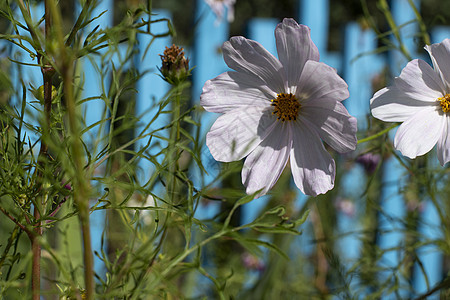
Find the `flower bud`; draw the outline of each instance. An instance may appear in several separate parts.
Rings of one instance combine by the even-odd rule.
[[[38,101],[42,104],[44,104],[44,87],[43,85],[36,89],[32,87],[31,90],[32,93]],[[52,85],[52,102],[53,104],[57,103],[58,98],[57,100],[58,91],[55,86]]]
[[[170,48],[166,47],[162,56],[161,54],[162,66],[160,71],[164,79],[171,84],[176,85],[182,82],[190,75],[189,64],[189,59],[185,58],[183,49],[173,44]]]

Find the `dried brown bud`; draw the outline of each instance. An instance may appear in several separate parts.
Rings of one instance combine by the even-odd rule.
[[[160,71],[164,79],[168,82],[175,85],[180,83],[184,81],[189,75],[189,59],[185,58],[183,49],[173,44],[170,48],[166,47],[162,56],[161,54],[162,66]]]

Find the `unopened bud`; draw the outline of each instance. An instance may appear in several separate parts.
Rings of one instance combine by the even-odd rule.
[[[36,89],[32,88],[31,91],[37,100],[42,104],[44,104],[44,87],[43,85]],[[57,101],[58,90],[57,90],[55,86],[52,85],[52,102],[54,105]]]
[[[161,54],[162,66],[160,71],[164,79],[171,84],[176,85],[182,82],[190,75],[189,68],[189,59],[185,58],[183,49],[173,44],[170,48],[166,47],[162,56]]]

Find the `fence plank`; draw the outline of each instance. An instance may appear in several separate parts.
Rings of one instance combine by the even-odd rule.
[[[378,56],[371,53],[377,48],[377,41],[375,33],[370,29],[364,30],[357,22],[352,22],[345,26],[345,36],[343,62],[344,65],[343,70],[344,77],[349,87],[350,96],[344,103],[350,114],[358,119],[358,129],[367,129],[367,116],[370,112],[369,101],[372,96],[372,80],[376,74],[380,73],[383,67],[383,60]]]
[[[350,114],[358,119],[358,129],[363,130],[367,128],[367,116],[369,113],[369,100],[372,95],[372,87],[371,82],[374,76],[379,73],[383,64],[380,58],[372,53],[377,47],[375,32],[369,29],[363,29],[357,22],[351,22],[345,26],[343,57],[343,78],[347,81],[350,97],[343,102]],[[346,249],[341,255],[353,264],[360,255],[361,243],[359,232],[363,229],[360,220],[351,217],[350,213],[343,210],[338,213],[338,218],[337,222],[342,238],[337,241],[337,245],[342,249]],[[355,166],[343,174],[340,185],[342,199],[337,199],[337,205],[340,206],[349,201],[348,205],[354,205],[356,210],[362,211],[364,208],[360,200],[364,195],[367,179],[363,166],[358,165],[353,165]],[[358,278],[352,278],[352,284],[357,284]],[[350,156],[355,156],[355,154],[350,154]]]
[[[145,34],[138,34],[139,48],[139,59],[137,66],[139,73],[147,72],[138,80],[137,85],[136,106],[135,111],[140,120],[139,125],[136,130],[136,133],[140,133],[152,120],[159,109],[157,104],[166,94],[170,88],[169,84],[162,79],[158,73],[157,67],[161,65],[161,60],[159,55],[163,53],[166,46],[171,47],[171,39],[169,36],[155,39],[151,45],[147,52],[146,51],[149,44],[152,40],[152,36]],[[140,158],[138,165],[137,175],[140,184],[144,185],[150,178],[152,173],[156,171],[153,165],[149,160]],[[153,156],[168,145],[166,141],[154,139],[150,148],[145,151],[146,155]],[[166,114],[160,114],[147,131],[154,130],[170,123],[170,115]],[[151,32],[154,34],[161,34],[167,32],[167,22],[156,22],[151,25]],[[165,10],[153,10],[154,15],[151,19],[156,20],[165,18],[170,19],[172,14]],[[135,150],[139,151],[148,144],[150,137],[139,140],[135,145]],[[161,187],[160,185],[155,192],[160,193]],[[160,142],[159,146],[154,146],[156,142]],[[159,134],[169,134],[165,131]],[[160,159],[157,160],[161,163]]]
[[[83,83],[83,98],[94,97],[99,97],[103,94],[107,94],[103,87],[108,86],[107,78],[102,78],[97,69],[101,67],[101,58],[97,55],[91,55],[82,59],[82,68],[81,79]],[[90,17],[93,18],[106,11],[102,16],[91,23],[86,29],[85,35],[87,35],[97,26],[102,29],[106,29],[112,25],[113,12],[111,11],[113,7],[113,0],[104,0],[99,2],[97,6],[93,10]],[[82,104],[82,114],[84,118],[86,126],[90,126],[95,123],[101,121],[107,110],[107,106],[102,99],[95,99]],[[83,138],[93,152],[92,155],[94,156],[102,149],[97,149],[102,147],[98,138],[103,136],[104,132],[102,134],[101,129],[106,130],[106,124],[105,124],[94,127],[88,131]],[[74,18],[77,18],[81,9],[78,3]]]
[[[425,274],[423,274],[421,269],[416,263],[414,283],[418,293],[424,293],[437,284],[443,279],[446,272],[443,267],[444,263],[443,260],[444,258],[438,245],[430,244],[417,249],[418,257],[423,263]],[[440,209],[434,205],[430,199],[428,199],[420,204],[423,204],[421,216],[421,221],[419,228],[421,235],[428,240],[439,239],[443,239],[442,230],[442,226],[439,215],[437,210]],[[450,37],[450,27],[446,26],[447,27],[435,27],[431,33],[432,43],[440,43],[445,39]],[[431,158],[435,163],[430,167],[441,168],[435,155]],[[428,299],[439,299],[439,293],[437,293],[427,298]],[[426,286],[425,276],[427,277],[430,287]],[[439,200],[444,201],[447,199],[437,199]],[[430,64],[430,59],[427,59]]]
[[[229,33],[229,25],[227,21],[216,22],[216,17],[204,0],[196,0],[196,6],[195,19],[196,26],[194,34],[194,46],[192,50],[193,57],[192,62],[195,67],[192,78],[192,102],[198,103],[203,86],[207,80],[211,79],[228,70],[229,70],[222,57],[221,46],[228,39]],[[221,164],[215,161],[206,146],[205,141],[199,140],[199,144],[202,145],[201,154],[201,159],[208,173],[204,177],[198,168],[194,167],[191,173],[192,179],[196,186],[203,186],[211,184],[218,174]],[[204,138],[215,120],[220,114],[208,113],[204,113],[199,117],[201,118],[200,139]],[[209,218],[215,215],[219,209],[220,203],[215,202],[205,206],[200,205],[195,216],[203,218]]]
[[[103,89],[108,86],[107,78],[101,76],[97,70],[101,65],[101,57],[93,55],[92,56],[83,58],[81,62],[82,67],[80,76],[83,87],[82,98],[95,97],[99,97],[108,93]],[[92,10],[90,17],[93,18],[105,12],[103,15],[88,25],[84,34],[87,35],[97,26],[103,30],[112,26],[113,14],[113,0],[103,0],[98,3],[96,7]],[[105,224],[106,210],[95,211],[90,214],[91,236],[92,250],[101,254],[102,244],[102,234],[105,228]],[[107,111],[107,104],[101,99],[95,99],[82,104],[81,109],[85,121],[86,127],[91,125],[105,118]],[[83,140],[90,150],[90,154],[94,157],[98,154],[106,143],[99,138],[104,137],[107,131],[107,123],[102,124],[94,127],[83,135]],[[105,272],[104,262],[98,257],[94,255],[94,269],[95,273],[102,277]],[[81,10],[78,2],[74,14],[74,18],[78,17]],[[71,224],[71,235],[77,236],[78,229]]]
[[[408,2],[408,0],[391,0],[391,12],[397,26],[399,26],[399,31],[402,42],[413,58],[417,57],[418,55],[416,50],[417,46],[415,42],[415,36],[418,31],[418,25],[415,21],[416,18],[413,9]],[[388,63],[392,73],[394,76],[398,76],[403,68],[408,63],[408,59],[398,50],[393,50],[388,53]],[[420,7],[420,0],[413,0],[414,5],[419,9]],[[399,43],[395,40],[394,36],[391,36],[395,45],[399,46]]]
[[[313,1],[309,0],[299,0],[299,6],[298,16],[299,22],[311,28],[311,38],[318,48],[320,55],[320,61],[321,61],[335,68],[340,72],[342,67],[342,63],[341,54],[336,52],[329,52],[328,49],[329,23],[329,0],[317,0]]]
[[[404,175],[405,170],[394,156],[386,160],[383,168],[382,204],[383,211],[387,213],[379,218],[383,233],[380,237],[380,247],[385,250],[392,249],[383,255],[383,266],[387,268],[394,268],[399,265],[404,256],[401,250],[404,242],[404,226],[401,221],[405,216],[405,204],[401,192],[406,183]],[[414,44],[413,35],[417,30],[417,24],[415,23],[404,25],[405,23],[415,19],[414,13],[407,0],[395,0],[391,2],[391,13],[398,27],[399,26],[405,25],[398,30],[404,44],[413,54]],[[388,63],[389,67],[395,76],[399,76],[401,69],[407,64],[407,58],[401,55],[400,51],[392,50],[388,54]],[[407,297],[407,291],[400,289],[400,295]],[[395,133],[393,129],[390,134],[391,140]],[[395,40],[394,36],[391,36],[392,41],[398,45]],[[392,271],[388,271],[387,275],[391,275]],[[414,1],[417,6],[420,1]],[[404,282],[399,282],[399,284],[407,284]]]

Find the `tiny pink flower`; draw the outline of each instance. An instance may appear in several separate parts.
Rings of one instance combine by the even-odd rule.
[[[247,252],[246,252],[241,255],[241,260],[244,266],[250,270],[263,271],[265,267],[264,262],[257,257]]]
[[[406,207],[409,212],[414,212],[416,211],[422,213],[424,212],[426,204],[426,202],[415,200],[410,200],[406,202]]]
[[[370,101],[372,115],[376,118],[388,122],[403,122],[397,131],[394,140],[394,147],[407,157],[412,159],[427,153],[437,144],[437,153],[440,164],[443,165],[450,161],[450,39],[446,39],[442,42],[425,47],[431,58],[434,68],[422,60],[416,59],[408,63],[402,71],[399,77],[395,78],[392,86],[384,88],[377,92]]]
[[[213,157],[218,161],[227,162],[239,160],[246,157],[242,173],[242,181],[249,195],[259,191],[256,197],[266,194],[275,184],[289,161],[295,184],[305,194],[314,196],[324,193],[333,188],[335,175],[335,162],[323,146],[323,141],[340,153],[356,149],[356,119],[350,115],[341,102],[349,97],[347,83],[337,75],[336,70],[319,61],[319,52],[310,37],[310,29],[306,26],[297,24],[293,19],[285,19],[275,29],[278,59],[261,46],[258,42],[241,37],[233,37],[222,46],[225,63],[234,71],[226,72],[205,83],[200,101],[205,110],[223,114],[216,121],[207,135],[206,143]]]

